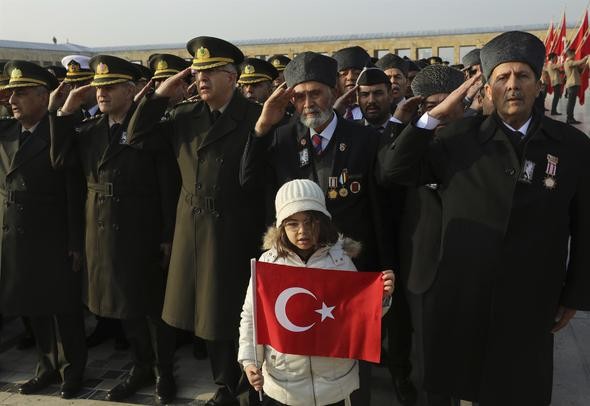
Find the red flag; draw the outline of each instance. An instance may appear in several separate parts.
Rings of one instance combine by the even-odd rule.
[[[588,28],[588,22],[586,21],[587,27],[581,40],[578,46],[575,50],[575,58],[580,59],[589,54],[590,54],[590,28]],[[578,94],[580,105],[583,105],[585,102],[585,93],[588,87],[589,83],[589,72],[587,67],[585,67],[581,74],[581,82]]]
[[[552,46],[551,51],[555,53],[559,56],[563,56],[565,52],[566,48],[565,44],[567,40],[566,37],[566,22],[565,11],[562,15],[562,17],[554,38]]]
[[[255,294],[256,334],[258,344],[269,344],[282,353],[359,359],[375,362],[380,362],[382,305],[383,283],[379,272],[362,272],[340,271],[288,266],[262,262],[257,262],[255,274]]]
[[[553,25],[553,21],[551,21],[551,22],[548,29],[544,42],[546,50],[546,56],[548,56],[550,52],[551,48],[553,44],[553,40],[555,35],[555,30]]]

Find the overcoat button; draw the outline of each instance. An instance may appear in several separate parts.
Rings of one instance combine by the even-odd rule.
[[[199,208],[194,208],[193,211],[195,215],[197,215],[201,214],[202,210]]]

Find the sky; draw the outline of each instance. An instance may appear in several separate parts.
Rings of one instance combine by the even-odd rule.
[[[54,35],[59,43],[68,42],[88,46],[105,46],[183,43],[196,36],[205,35],[220,37],[229,40],[244,40],[396,32],[423,31],[539,24],[548,25],[552,18],[557,25],[564,9],[568,24],[576,24],[589,4],[588,0],[406,0],[363,0],[355,2],[342,0],[242,0],[238,1],[224,0],[207,1],[199,0],[104,0],[94,1],[50,0],[0,0],[0,39],[50,43]]]

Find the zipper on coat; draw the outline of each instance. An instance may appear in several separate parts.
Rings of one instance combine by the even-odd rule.
[[[314,377],[312,369],[312,359],[310,355],[309,360],[309,369],[311,380],[312,390],[314,401],[314,406],[317,406],[317,401],[316,397],[314,381]]]

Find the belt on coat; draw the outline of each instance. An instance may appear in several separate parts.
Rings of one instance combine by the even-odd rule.
[[[130,187],[126,187],[122,185],[109,182],[100,183],[88,182],[87,185],[88,190],[96,193],[101,195],[105,197],[122,196],[147,196],[156,195],[157,193],[154,189],[147,187],[142,187],[139,185],[134,185]]]
[[[58,200],[65,200],[65,196],[52,194],[38,193],[27,191],[20,191],[0,189],[0,196],[3,197],[6,203],[21,203],[27,201],[35,201],[54,202]]]
[[[202,209],[206,210],[212,213],[217,213],[215,202],[215,198],[212,196],[197,195],[189,192],[183,187],[182,192],[184,196],[184,200],[193,208]]]

